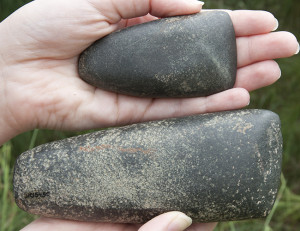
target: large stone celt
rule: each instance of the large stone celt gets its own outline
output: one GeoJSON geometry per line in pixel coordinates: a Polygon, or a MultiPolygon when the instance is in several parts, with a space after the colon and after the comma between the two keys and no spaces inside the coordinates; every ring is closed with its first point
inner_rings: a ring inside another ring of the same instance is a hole
{"type": "Polygon", "coordinates": [[[79,75],[86,82],[101,89],[139,97],[187,97],[206,96],[232,88],[235,82],[237,65],[236,40],[233,26],[230,17],[227,13],[219,11],[214,11],[185,16],[180,16],[161,19],[127,28],[113,33],[97,41],[82,53],[79,59],[79,75]]]}
{"type": "Polygon", "coordinates": [[[143,123],[100,131],[42,145],[20,155],[16,162],[14,176],[14,194],[17,205],[27,212],[49,217],[87,221],[137,223],[144,222],[161,213],[174,210],[184,212],[197,222],[224,221],[266,217],[271,210],[280,184],[282,145],[279,117],[270,111],[260,110],[245,110],[201,115],[143,123]]]}

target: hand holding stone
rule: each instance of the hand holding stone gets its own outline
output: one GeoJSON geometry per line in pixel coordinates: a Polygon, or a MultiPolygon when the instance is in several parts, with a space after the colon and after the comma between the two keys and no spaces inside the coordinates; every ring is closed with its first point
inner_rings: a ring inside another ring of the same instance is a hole
{"type": "MultiPolygon", "coordinates": [[[[293,55],[298,47],[297,41],[293,35],[287,32],[268,33],[276,27],[276,19],[270,13],[259,11],[235,11],[229,12],[237,38],[237,74],[234,88],[211,96],[186,99],[159,99],[130,97],[101,90],[87,84],[79,78],[77,70],[78,55],[96,40],[112,32],[125,26],[153,20],[153,16],[147,15],[149,5],[135,8],[127,1],[116,6],[96,1],[54,1],[33,1],[9,17],[0,24],[1,35],[0,39],[1,49],[0,63],[1,75],[1,98],[6,100],[1,101],[0,108],[3,113],[1,124],[4,132],[0,135],[1,143],[22,132],[38,127],[42,128],[79,130],[118,125],[157,119],[241,108],[249,103],[249,91],[268,85],[277,80],[280,75],[280,70],[278,66],[272,59],[285,57],[293,55]],[[142,15],[147,16],[131,19],[127,19],[142,15]]],[[[152,14],[160,17],[194,13],[198,13],[201,7],[185,1],[174,1],[170,4],[166,1],[152,1],[152,14]]]]}

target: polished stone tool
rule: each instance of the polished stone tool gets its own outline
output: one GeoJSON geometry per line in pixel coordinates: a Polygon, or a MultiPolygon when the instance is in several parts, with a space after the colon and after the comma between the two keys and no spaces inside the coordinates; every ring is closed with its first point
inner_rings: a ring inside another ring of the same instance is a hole
{"type": "Polygon", "coordinates": [[[137,124],[95,132],[42,145],[20,155],[16,162],[14,176],[14,192],[17,205],[27,212],[50,217],[87,221],[137,223],[144,222],[163,212],[176,210],[184,212],[196,222],[224,221],[266,217],[271,210],[280,184],[282,141],[279,118],[276,114],[265,110],[241,110],[236,111],[207,114],[137,124]]]}
{"type": "Polygon", "coordinates": [[[191,15],[166,18],[130,27],[115,32],[97,41],[82,53],[79,59],[79,75],[86,82],[101,89],[139,97],[186,97],[207,96],[233,87],[236,78],[237,60],[236,42],[235,33],[230,17],[226,12],[218,11],[210,11],[191,15]]]}

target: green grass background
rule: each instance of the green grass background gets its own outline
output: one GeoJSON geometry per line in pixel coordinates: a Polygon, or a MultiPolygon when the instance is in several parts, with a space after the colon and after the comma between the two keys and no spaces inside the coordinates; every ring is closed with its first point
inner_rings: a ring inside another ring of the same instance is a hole
{"type": "MultiPolygon", "coordinates": [[[[220,223],[215,231],[241,231],[245,230],[260,231],[296,231],[300,230],[300,133],[300,55],[288,59],[278,60],[282,70],[282,77],[276,84],[256,91],[251,93],[251,103],[248,108],[261,108],[271,110],[279,114],[282,122],[282,130],[284,141],[283,166],[283,173],[281,177],[282,182],[278,197],[273,210],[267,219],[246,221],[220,223]]],[[[12,190],[12,175],[14,162],[18,155],[24,151],[37,145],[59,139],[79,134],[72,132],[63,132],[43,130],[35,130],[20,135],[3,145],[0,149],[0,231],[6,231],[19,230],[35,218],[35,217],[22,211],[15,205],[12,190]]],[[[278,18],[280,25],[279,30],[286,30],[290,31],[300,38],[300,1],[298,0],[230,0],[207,0],[204,8],[243,9],[253,9],[266,10],[271,12],[278,18]]],[[[28,0],[0,0],[0,22],[15,10],[28,2],[28,0]]]]}

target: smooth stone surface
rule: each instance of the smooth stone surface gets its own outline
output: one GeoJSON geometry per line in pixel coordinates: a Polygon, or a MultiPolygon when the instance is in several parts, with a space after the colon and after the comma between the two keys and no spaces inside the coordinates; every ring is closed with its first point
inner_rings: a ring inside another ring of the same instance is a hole
{"type": "Polygon", "coordinates": [[[42,145],[20,155],[16,162],[14,176],[14,192],[17,205],[27,212],[44,216],[85,221],[135,223],[144,222],[163,212],[178,210],[186,213],[196,222],[224,221],[266,217],[269,213],[275,201],[280,182],[282,146],[279,117],[275,114],[264,110],[244,110],[201,115],[143,123],[105,130],[42,145]]]}
{"type": "Polygon", "coordinates": [[[233,87],[236,78],[237,60],[236,41],[234,29],[229,14],[219,11],[212,11],[192,15],[167,18],[161,19],[131,27],[115,32],[97,41],[81,54],[79,61],[79,75],[83,80],[92,85],[102,89],[123,94],[141,97],[186,97],[207,96],[233,87]]]}

